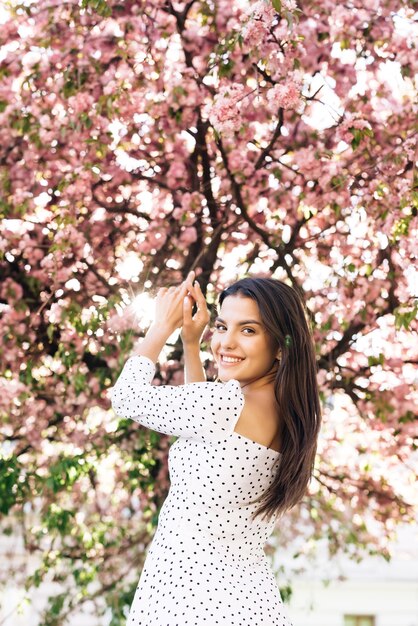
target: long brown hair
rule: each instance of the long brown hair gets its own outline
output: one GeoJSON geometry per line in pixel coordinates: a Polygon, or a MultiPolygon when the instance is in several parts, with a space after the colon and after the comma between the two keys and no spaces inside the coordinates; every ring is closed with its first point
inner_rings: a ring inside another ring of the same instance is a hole
{"type": "Polygon", "coordinates": [[[258,514],[269,519],[275,514],[280,515],[297,504],[303,497],[312,476],[321,421],[321,412],[317,378],[317,369],[314,345],[304,304],[298,293],[291,287],[277,279],[254,277],[245,277],[222,291],[219,297],[219,307],[226,297],[238,294],[255,300],[259,308],[261,320],[269,336],[281,351],[281,358],[274,382],[275,394],[279,409],[279,415],[282,425],[282,441],[281,454],[278,458],[279,467],[271,485],[253,502],[263,502],[253,515],[254,519],[258,514]]]}

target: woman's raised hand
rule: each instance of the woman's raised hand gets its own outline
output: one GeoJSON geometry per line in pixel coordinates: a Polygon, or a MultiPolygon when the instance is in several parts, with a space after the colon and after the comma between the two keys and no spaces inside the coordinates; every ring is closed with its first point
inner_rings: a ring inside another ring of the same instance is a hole
{"type": "Polygon", "coordinates": [[[205,298],[197,281],[193,282],[195,277],[194,271],[190,271],[185,281],[186,289],[190,293],[183,300],[183,323],[181,333],[181,338],[184,345],[189,345],[200,344],[203,333],[210,319],[210,315],[205,298]],[[195,302],[197,305],[197,311],[192,318],[192,309],[195,302]]]}
{"type": "Polygon", "coordinates": [[[155,301],[155,308],[154,325],[167,329],[169,335],[182,325],[183,321],[183,303],[184,299],[187,294],[188,288],[184,280],[180,285],[160,288],[157,293],[155,301]]]}

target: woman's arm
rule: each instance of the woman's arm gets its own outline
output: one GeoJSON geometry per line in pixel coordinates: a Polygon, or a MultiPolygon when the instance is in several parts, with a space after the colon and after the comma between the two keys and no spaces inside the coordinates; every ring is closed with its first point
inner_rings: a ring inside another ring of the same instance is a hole
{"type": "Polygon", "coordinates": [[[203,440],[218,441],[232,432],[244,406],[244,398],[238,381],[232,379],[225,384],[219,383],[198,382],[191,385],[151,385],[155,372],[155,365],[149,357],[141,356],[132,356],[125,364],[115,384],[109,392],[114,412],[120,417],[131,419],[145,427],[164,434],[203,440]]]}
{"type": "Polygon", "coordinates": [[[154,322],[153,322],[146,333],[145,337],[136,344],[135,345],[132,352],[132,356],[144,356],[149,358],[155,363],[157,363],[160,352],[166,343],[168,338],[173,332],[164,325],[158,325],[154,322]]]}
{"type": "Polygon", "coordinates": [[[206,376],[205,371],[201,362],[200,353],[200,344],[193,344],[189,345],[187,343],[184,347],[184,377],[185,383],[198,382],[206,382],[206,376]]]}
{"type": "Polygon", "coordinates": [[[194,271],[191,271],[185,281],[189,294],[184,300],[183,307],[183,322],[181,334],[184,350],[185,378],[185,383],[198,382],[206,382],[206,374],[201,362],[200,351],[200,344],[202,336],[210,317],[204,296],[197,281],[193,283],[194,275],[194,271]],[[197,310],[194,316],[192,317],[193,302],[197,304],[197,310]]]}

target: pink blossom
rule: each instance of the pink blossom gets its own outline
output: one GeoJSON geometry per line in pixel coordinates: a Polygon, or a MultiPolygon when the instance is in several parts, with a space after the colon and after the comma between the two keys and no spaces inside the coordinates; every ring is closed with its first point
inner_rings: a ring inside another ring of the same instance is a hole
{"type": "Polygon", "coordinates": [[[292,109],[297,109],[301,103],[301,90],[299,85],[291,79],[284,84],[278,84],[267,91],[267,97],[269,104],[269,108],[272,110],[277,110],[277,108],[292,109]]]}
{"type": "Polygon", "coordinates": [[[266,26],[261,20],[250,19],[245,26],[243,35],[245,44],[251,48],[252,48],[260,44],[264,38],[268,33],[266,26]]]}
{"type": "Polygon", "coordinates": [[[267,23],[271,22],[275,16],[275,11],[272,5],[272,3],[266,0],[259,0],[251,5],[247,11],[247,15],[250,15],[251,17],[263,20],[267,23]]]}
{"type": "Polygon", "coordinates": [[[64,301],[60,300],[59,302],[53,302],[47,314],[50,323],[55,324],[59,323],[63,318],[63,314],[65,310],[64,301]]]}
{"type": "Polygon", "coordinates": [[[170,380],[170,384],[173,385],[179,385],[184,384],[184,372],[180,369],[175,369],[177,370],[171,372],[170,380]]]}
{"type": "Polygon", "coordinates": [[[293,12],[297,9],[297,5],[296,0],[282,0],[282,6],[283,8],[289,10],[287,11],[293,12]]]}
{"type": "Polygon", "coordinates": [[[211,124],[220,132],[230,134],[235,131],[239,130],[242,123],[240,113],[242,106],[242,102],[245,97],[246,90],[242,84],[231,84],[230,86],[221,88],[212,108],[209,117],[211,124]]]}
{"type": "Polygon", "coordinates": [[[134,304],[131,304],[124,308],[123,313],[116,313],[107,320],[106,325],[108,329],[115,333],[120,333],[127,330],[134,328],[138,326],[138,316],[134,304]]]}
{"type": "Polygon", "coordinates": [[[10,278],[5,278],[7,279],[3,280],[0,288],[0,298],[11,302],[15,302],[21,300],[23,296],[23,290],[20,284],[19,284],[10,278]]]}
{"type": "Polygon", "coordinates": [[[17,397],[21,394],[27,391],[27,387],[17,379],[7,379],[0,376],[0,408],[5,412],[10,411],[10,406],[17,397]]]}
{"type": "Polygon", "coordinates": [[[77,115],[90,109],[94,102],[94,100],[92,96],[88,94],[82,92],[78,92],[77,94],[68,98],[68,104],[74,111],[77,115]]]}
{"type": "Polygon", "coordinates": [[[175,187],[184,182],[187,175],[187,171],[184,162],[180,160],[172,162],[167,172],[167,182],[170,187],[175,187]]]}
{"type": "Polygon", "coordinates": [[[167,234],[163,232],[158,232],[148,231],[146,238],[138,246],[139,250],[145,253],[149,253],[153,249],[157,250],[161,248],[165,243],[167,239],[167,234]]]}
{"type": "Polygon", "coordinates": [[[195,227],[191,226],[187,227],[181,232],[179,240],[183,245],[189,245],[193,243],[197,240],[197,232],[195,227]]]}

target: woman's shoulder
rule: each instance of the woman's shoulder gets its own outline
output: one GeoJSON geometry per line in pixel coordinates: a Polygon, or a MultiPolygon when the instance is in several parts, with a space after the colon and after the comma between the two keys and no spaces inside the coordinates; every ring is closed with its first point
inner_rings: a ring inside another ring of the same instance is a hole
{"type": "Polygon", "coordinates": [[[235,427],[235,431],[239,434],[255,441],[267,447],[271,447],[280,450],[280,422],[277,404],[268,397],[261,398],[252,396],[250,394],[245,396],[245,401],[238,420],[235,427]]]}

